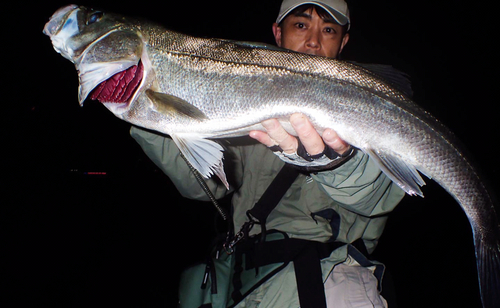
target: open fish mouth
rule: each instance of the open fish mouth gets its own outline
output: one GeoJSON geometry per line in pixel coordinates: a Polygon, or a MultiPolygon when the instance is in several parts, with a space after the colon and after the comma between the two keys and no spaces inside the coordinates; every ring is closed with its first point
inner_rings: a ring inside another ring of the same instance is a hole
{"type": "Polygon", "coordinates": [[[97,100],[102,103],[129,103],[134,96],[142,81],[144,73],[144,67],[141,60],[139,63],[115,74],[113,76],[97,85],[95,89],[91,91],[90,98],[93,100],[97,100]]]}

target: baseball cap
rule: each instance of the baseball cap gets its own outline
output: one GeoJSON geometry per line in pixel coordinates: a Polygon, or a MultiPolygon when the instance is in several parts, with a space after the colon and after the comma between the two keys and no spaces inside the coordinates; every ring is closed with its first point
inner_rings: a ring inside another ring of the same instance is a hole
{"type": "Polygon", "coordinates": [[[313,4],[318,6],[326,10],[339,24],[343,26],[350,23],[349,12],[347,4],[344,0],[334,0],[312,1],[290,0],[283,0],[276,22],[279,24],[291,11],[300,6],[306,4],[313,4]]]}

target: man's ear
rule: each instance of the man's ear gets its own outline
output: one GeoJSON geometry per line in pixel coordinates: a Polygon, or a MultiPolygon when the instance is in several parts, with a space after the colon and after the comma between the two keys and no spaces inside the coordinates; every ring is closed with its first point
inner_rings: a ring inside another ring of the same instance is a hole
{"type": "Polygon", "coordinates": [[[340,46],[339,54],[341,53],[344,47],[347,43],[349,40],[349,33],[346,33],[342,39],[341,48],[340,46]]]}
{"type": "Polygon", "coordinates": [[[282,30],[277,23],[273,23],[272,28],[273,33],[275,38],[276,43],[278,47],[282,47],[281,40],[282,34],[282,30]]]}

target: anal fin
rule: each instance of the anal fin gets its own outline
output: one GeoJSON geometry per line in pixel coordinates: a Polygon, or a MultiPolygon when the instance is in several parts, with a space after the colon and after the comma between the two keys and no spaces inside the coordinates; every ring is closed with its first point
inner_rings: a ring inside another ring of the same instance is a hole
{"type": "Polygon", "coordinates": [[[420,175],[415,166],[407,163],[401,159],[381,151],[370,149],[363,149],[368,154],[387,176],[409,195],[417,195],[423,198],[423,194],[420,187],[425,185],[425,182],[420,175]]]}
{"type": "Polygon", "coordinates": [[[213,174],[217,175],[228,190],[229,187],[223,167],[223,149],[221,145],[215,142],[193,134],[170,134],[173,140],[181,152],[196,170],[204,177],[208,179],[213,174]]]}

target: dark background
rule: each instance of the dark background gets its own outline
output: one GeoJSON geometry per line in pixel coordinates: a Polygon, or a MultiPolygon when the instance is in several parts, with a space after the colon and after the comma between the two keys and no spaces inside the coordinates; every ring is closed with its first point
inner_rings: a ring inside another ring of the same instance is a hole
{"type": "MultiPolygon", "coordinates": [[[[1,226],[1,307],[87,307],[91,306],[152,307],[175,307],[178,277],[183,268],[204,258],[216,228],[221,226],[210,203],[196,202],[181,198],[167,177],[158,171],[129,136],[129,124],[116,118],[97,102],[87,102],[84,108],[79,107],[77,99],[77,74],[72,64],[53,51],[49,38],[42,34],[43,27],[55,10],[69,3],[62,1],[41,1],[37,4],[15,3],[4,12],[2,49],[3,61],[2,163],[1,226]]],[[[417,102],[448,125],[466,145],[495,190],[498,186],[497,142],[499,135],[495,92],[498,78],[489,74],[496,71],[492,45],[498,37],[496,26],[490,16],[494,5],[479,0],[473,4],[454,1],[371,1],[351,0],[352,29],[350,41],[343,53],[344,59],[362,62],[390,64],[410,75],[417,102]]],[[[469,223],[457,203],[435,183],[429,180],[424,192],[427,198],[407,197],[392,214],[374,258],[387,264],[395,295],[387,287],[385,295],[400,307],[480,307],[473,244],[469,223]]],[[[243,1],[239,2],[226,0],[197,2],[143,1],[135,3],[102,0],[77,3],[156,21],[172,29],[194,35],[273,43],[271,27],[279,9],[279,1],[243,1]]]]}

